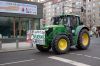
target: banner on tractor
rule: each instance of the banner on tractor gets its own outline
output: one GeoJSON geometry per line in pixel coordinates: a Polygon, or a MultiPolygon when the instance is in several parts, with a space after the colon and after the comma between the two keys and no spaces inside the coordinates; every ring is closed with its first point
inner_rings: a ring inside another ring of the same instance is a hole
{"type": "Polygon", "coordinates": [[[45,30],[34,30],[32,34],[32,38],[31,36],[33,44],[45,45],[45,30]]]}

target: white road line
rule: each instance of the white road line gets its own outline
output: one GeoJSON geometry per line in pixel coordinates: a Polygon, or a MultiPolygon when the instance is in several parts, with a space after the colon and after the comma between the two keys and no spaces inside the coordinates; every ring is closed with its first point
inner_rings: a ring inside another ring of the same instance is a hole
{"type": "Polygon", "coordinates": [[[68,53],[71,54],[76,54],[74,53],[68,53]]]}
{"type": "Polygon", "coordinates": [[[92,56],[86,55],[83,56],[92,58],[92,56]]]}
{"type": "Polygon", "coordinates": [[[68,63],[72,65],[79,66],[92,66],[87,64],[86,64],[75,61],[63,58],[54,56],[50,56],[52,57],[48,57],[48,58],[56,60],[63,62],[68,63]]]}
{"type": "Polygon", "coordinates": [[[30,60],[26,60],[14,62],[6,63],[0,64],[0,66],[9,65],[14,64],[27,62],[35,60],[36,59],[28,59],[30,60]]]}
{"type": "Polygon", "coordinates": [[[76,54],[79,55],[83,55],[81,54],[76,54]]]}
{"type": "Polygon", "coordinates": [[[100,60],[100,58],[98,57],[94,57],[92,58],[100,60]]]}
{"type": "Polygon", "coordinates": [[[69,54],[78,55],[84,55],[82,54],[71,53],[69,54]]]}
{"type": "Polygon", "coordinates": [[[85,56],[86,57],[95,59],[100,60],[100,57],[95,57],[88,55],[81,54],[73,53],[69,53],[71,54],[80,56],[78,55],[83,56],[85,56]]]}

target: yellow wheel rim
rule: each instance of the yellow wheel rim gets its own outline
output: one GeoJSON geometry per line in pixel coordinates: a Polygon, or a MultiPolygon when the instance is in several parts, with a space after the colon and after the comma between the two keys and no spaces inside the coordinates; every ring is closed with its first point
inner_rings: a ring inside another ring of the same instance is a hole
{"type": "Polygon", "coordinates": [[[64,39],[60,39],[58,43],[58,46],[60,50],[65,50],[67,47],[67,41],[64,39]]]}
{"type": "Polygon", "coordinates": [[[82,44],[85,46],[87,46],[89,41],[89,37],[87,33],[84,33],[82,36],[82,44]]]}

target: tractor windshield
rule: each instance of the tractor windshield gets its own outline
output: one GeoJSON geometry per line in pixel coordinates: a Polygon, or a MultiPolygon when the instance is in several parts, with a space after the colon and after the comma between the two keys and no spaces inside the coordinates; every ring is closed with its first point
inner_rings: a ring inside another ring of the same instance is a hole
{"type": "Polygon", "coordinates": [[[54,23],[52,24],[55,25],[64,24],[66,22],[66,18],[60,17],[54,17],[50,20],[54,23]]]}

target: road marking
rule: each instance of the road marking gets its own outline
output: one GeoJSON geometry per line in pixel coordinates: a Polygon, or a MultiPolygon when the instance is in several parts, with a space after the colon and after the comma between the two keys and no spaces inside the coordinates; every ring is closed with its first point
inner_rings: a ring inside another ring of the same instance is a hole
{"type": "Polygon", "coordinates": [[[90,65],[89,65],[75,61],[63,58],[54,56],[50,56],[52,57],[48,57],[48,58],[56,60],[63,62],[68,63],[72,65],[79,66],[92,66],[90,65]]]}
{"type": "Polygon", "coordinates": [[[100,57],[95,57],[88,55],[81,54],[73,53],[69,53],[71,54],[80,56],[78,55],[83,56],[90,58],[96,59],[100,60],[100,57]]]}
{"type": "MultiPolygon", "coordinates": [[[[80,56],[84,54],[77,54],[75,55],[80,55],[80,56]]],[[[76,54],[74,53],[69,53],[72,54],[76,54]]]]}
{"type": "Polygon", "coordinates": [[[92,58],[92,56],[86,55],[83,56],[92,58]]]}
{"type": "Polygon", "coordinates": [[[94,57],[92,58],[100,60],[100,58],[98,57],[94,57]]]}
{"type": "Polygon", "coordinates": [[[14,64],[27,62],[35,60],[36,59],[28,59],[30,60],[26,60],[14,62],[6,63],[0,64],[0,66],[9,65],[14,64]]]}

